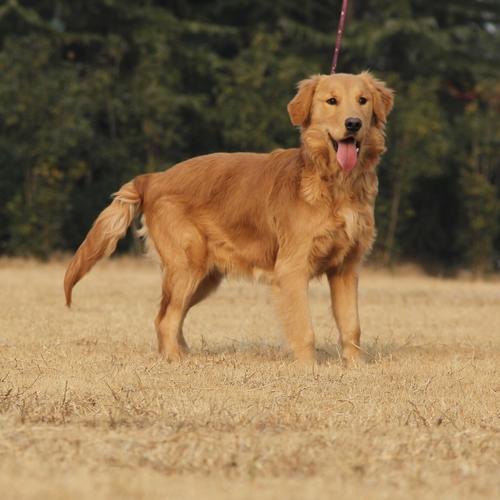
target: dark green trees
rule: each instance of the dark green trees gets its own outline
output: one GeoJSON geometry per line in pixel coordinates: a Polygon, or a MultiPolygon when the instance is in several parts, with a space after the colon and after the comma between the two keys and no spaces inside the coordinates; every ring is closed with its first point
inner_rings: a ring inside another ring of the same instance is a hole
{"type": "MultiPolygon", "coordinates": [[[[81,240],[95,216],[119,184],[142,172],[163,169],[185,158],[218,150],[267,150],[298,145],[298,134],[289,123],[285,108],[296,82],[312,73],[328,72],[341,1],[219,0],[205,2],[106,0],[8,0],[0,9],[0,253],[48,256],[52,251],[73,249],[81,240]]],[[[381,189],[377,209],[379,235],[373,256],[386,263],[406,258],[448,266],[470,266],[480,271],[492,269],[500,254],[499,75],[499,8],[496,0],[455,1],[406,0],[351,0],[339,71],[354,72],[369,68],[397,90],[397,101],[388,129],[389,149],[380,168],[381,189]]]]}

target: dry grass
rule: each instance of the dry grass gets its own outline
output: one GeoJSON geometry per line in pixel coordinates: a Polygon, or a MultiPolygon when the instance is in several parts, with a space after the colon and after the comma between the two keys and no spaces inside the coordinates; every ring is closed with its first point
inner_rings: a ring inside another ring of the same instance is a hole
{"type": "Polygon", "coordinates": [[[368,271],[361,278],[361,307],[364,345],[372,361],[365,366],[345,371],[338,361],[326,285],[314,282],[310,294],[321,359],[315,371],[297,368],[284,350],[266,286],[232,283],[191,312],[184,331],[193,351],[188,361],[172,365],[157,359],[152,323],[159,295],[159,278],[155,265],[144,261],[118,260],[102,264],[76,288],[74,310],[63,307],[62,280],[64,265],[0,260],[0,489],[3,498],[188,498],[225,499],[390,498],[498,498],[500,494],[499,464],[500,450],[500,287],[498,283],[441,280],[415,276],[391,276],[368,271]]]}

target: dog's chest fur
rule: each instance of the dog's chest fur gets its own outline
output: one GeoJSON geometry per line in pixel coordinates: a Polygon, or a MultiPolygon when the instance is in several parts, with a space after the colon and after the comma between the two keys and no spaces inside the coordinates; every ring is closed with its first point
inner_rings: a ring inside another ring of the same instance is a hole
{"type": "Polygon", "coordinates": [[[311,275],[318,275],[329,270],[340,267],[346,258],[354,253],[360,259],[370,250],[375,237],[373,201],[362,203],[358,201],[331,205],[328,209],[319,212],[317,230],[313,232],[311,249],[309,255],[309,263],[311,275]]]}

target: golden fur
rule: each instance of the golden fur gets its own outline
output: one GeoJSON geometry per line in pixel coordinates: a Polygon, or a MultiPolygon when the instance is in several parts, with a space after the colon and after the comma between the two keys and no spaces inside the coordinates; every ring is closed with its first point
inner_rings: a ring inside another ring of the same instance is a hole
{"type": "Polygon", "coordinates": [[[111,254],[136,214],[142,211],[148,237],[161,259],[163,274],[162,300],[155,324],[160,352],[170,359],[180,359],[188,349],[182,333],[183,320],[189,308],[213,292],[225,275],[264,276],[275,286],[277,302],[287,336],[297,358],[306,362],[314,360],[314,336],[311,325],[307,298],[308,282],[313,277],[326,273],[331,289],[333,311],[339,330],[343,357],[347,363],[359,357],[360,333],[357,303],[357,271],[362,258],[371,248],[374,237],[374,204],[377,192],[376,166],[385,148],[384,125],[393,103],[393,92],[365,71],[358,75],[317,75],[300,83],[297,94],[287,107],[293,124],[301,127],[301,147],[264,154],[244,153],[217,153],[187,160],[164,172],[139,176],[115,193],[113,202],[101,213],[69,265],[65,278],[66,300],[70,306],[72,288],[100,258],[111,254]],[[355,136],[360,145],[358,160],[352,171],[348,172],[339,167],[332,139],[338,142],[346,137],[345,120],[349,117],[360,118],[363,124],[355,136]],[[336,98],[336,106],[326,103],[332,96],[336,98]],[[360,104],[361,95],[368,100],[360,104]]]}

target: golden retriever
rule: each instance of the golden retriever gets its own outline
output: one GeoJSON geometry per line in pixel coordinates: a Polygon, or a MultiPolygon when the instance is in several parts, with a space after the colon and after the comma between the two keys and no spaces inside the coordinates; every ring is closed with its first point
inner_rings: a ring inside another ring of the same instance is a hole
{"type": "Polygon", "coordinates": [[[366,71],[360,74],[316,75],[299,83],[297,94],[287,106],[291,122],[301,128],[301,147],[277,150],[267,154],[243,153],[216,153],[187,160],[164,172],[142,175],[125,184],[114,196],[112,203],[101,213],[71,261],[65,275],[64,285],[67,304],[71,305],[72,289],[100,258],[110,255],[136,215],[142,211],[146,237],[160,256],[163,278],[161,306],[155,322],[160,353],[171,360],[181,359],[188,350],[181,326],[189,308],[205,298],[218,286],[224,276],[263,276],[275,286],[277,304],[288,340],[298,361],[312,362],[315,358],[314,337],[308,305],[308,283],[312,277],[326,274],[330,287],[333,313],[338,326],[343,359],[348,364],[360,358],[360,332],[357,297],[358,266],[374,241],[374,206],[378,185],[375,167],[385,149],[384,126],[393,105],[393,91],[366,71]]]}

